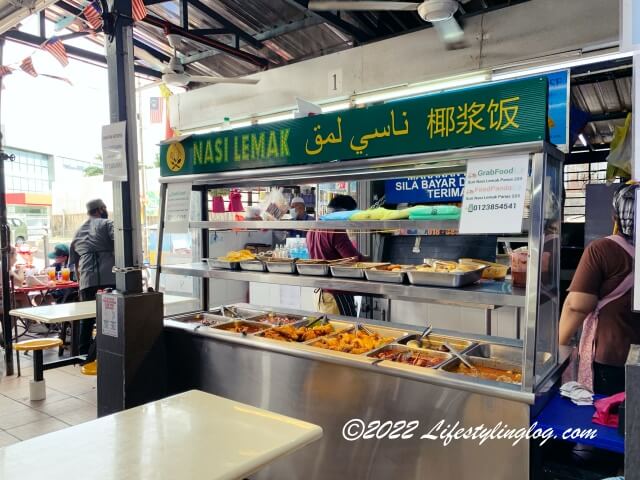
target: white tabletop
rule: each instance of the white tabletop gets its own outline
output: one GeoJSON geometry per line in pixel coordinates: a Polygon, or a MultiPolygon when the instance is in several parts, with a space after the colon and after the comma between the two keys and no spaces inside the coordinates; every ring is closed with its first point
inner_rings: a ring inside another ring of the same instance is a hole
{"type": "Polygon", "coordinates": [[[14,309],[8,313],[12,316],[35,321],[42,323],[57,323],[81,320],[96,317],[96,310],[95,301],[85,301],[83,302],[76,302],[14,309]]]}
{"type": "Polygon", "coordinates": [[[199,480],[242,479],[277,459],[322,437],[322,430],[319,426],[202,392],[194,390],[182,394],[35,438],[0,449],[0,478],[8,480],[40,479],[53,480],[67,480],[83,475],[94,480],[156,480],[195,479],[199,480]]]}
{"type": "MultiPolygon", "coordinates": [[[[82,302],[77,302],[60,304],[46,305],[35,307],[29,307],[10,310],[9,315],[34,321],[45,324],[67,322],[82,320],[96,317],[96,310],[95,301],[86,301],[82,302]]],[[[163,300],[164,306],[173,305],[183,302],[195,301],[193,298],[183,297],[172,295],[163,295],[163,300]]]]}

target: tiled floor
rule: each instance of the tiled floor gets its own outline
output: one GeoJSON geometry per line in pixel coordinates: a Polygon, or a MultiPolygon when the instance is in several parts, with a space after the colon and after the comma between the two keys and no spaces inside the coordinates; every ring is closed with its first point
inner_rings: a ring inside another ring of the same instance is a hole
{"type": "Polygon", "coordinates": [[[47,399],[31,402],[29,398],[29,382],[33,376],[30,357],[21,357],[22,376],[4,376],[4,366],[0,358],[0,448],[17,442],[84,422],[96,418],[96,377],[81,375],[79,366],[71,366],[45,371],[44,375],[47,388],[47,399]]]}

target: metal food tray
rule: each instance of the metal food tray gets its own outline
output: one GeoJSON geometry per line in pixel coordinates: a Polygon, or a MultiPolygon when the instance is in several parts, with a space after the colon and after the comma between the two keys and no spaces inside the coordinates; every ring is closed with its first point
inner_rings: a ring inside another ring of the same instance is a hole
{"type": "Polygon", "coordinates": [[[302,275],[317,276],[328,276],[330,273],[330,265],[326,263],[296,263],[297,272],[302,275]]]}
{"type": "MultiPolygon", "coordinates": [[[[307,344],[317,340],[321,338],[336,334],[355,326],[351,323],[333,320],[330,320],[325,323],[329,323],[333,325],[334,330],[335,331],[331,333],[322,337],[319,337],[302,342],[290,342],[283,340],[267,338],[269,340],[280,341],[284,341],[288,343],[292,343],[307,344]]],[[[287,324],[298,328],[307,325],[311,321],[308,319],[291,324],[287,324]]],[[[255,334],[255,336],[260,337],[265,337],[265,333],[269,330],[274,330],[278,326],[274,326],[271,328],[255,334]]],[[[318,322],[312,326],[324,324],[322,322],[318,322]]]]}
{"type": "Polygon", "coordinates": [[[295,274],[296,272],[296,264],[294,259],[287,261],[266,261],[267,270],[272,273],[276,273],[295,274]]]}
{"type": "MultiPolygon", "coordinates": [[[[440,351],[440,347],[446,342],[460,353],[465,352],[476,345],[474,342],[460,338],[434,334],[429,334],[423,341],[423,347],[406,347],[419,350],[440,351]]],[[[419,334],[407,336],[398,342],[399,343],[405,345],[412,340],[417,340],[421,335],[419,334]]]]}
{"type": "Polygon", "coordinates": [[[388,265],[388,263],[369,263],[359,262],[359,267],[354,266],[354,264],[338,265],[330,265],[331,272],[334,277],[343,278],[352,278],[361,279],[365,278],[365,270],[372,267],[388,265]]]}
{"type": "MultiPolygon", "coordinates": [[[[474,356],[465,355],[465,359],[474,366],[492,368],[507,371],[511,371],[522,374],[521,365],[497,359],[476,357],[474,356]]],[[[457,357],[454,357],[441,366],[440,369],[447,372],[477,379],[490,382],[505,383],[519,386],[520,382],[501,382],[497,380],[487,379],[481,377],[477,377],[454,371],[461,362],[457,357]]]]}
{"type": "Polygon", "coordinates": [[[267,312],[253,317],[251,317],[251,321],[269,325],[274,326],[290,325],[295,324],[302,321],[309,322],[317,318],[318,317],[310,317],[299,315],[285,313],[271,312],[267,312]],[[292,321],[284,324],[273,323],[270,319],[272,319],[272,316],[284,316],[292,319],[292,321]]]}
{"type": "Polygon", "coordinates": [[[410,348],[404,345],[396,344],[389,344],[372,351],[367,354],[368,357],[381,361],[379,363],[393,364],[411,367],[422,368],[428,368],[437,369],[453,358],[453,354],[437,351],[435,350],[410,348]],[[398,352],[411,352],[417,355],[439,358],[440,362],[436,365],[431,367],[426,367],[399,362],[391,359],[381,359],[377,357],[377,354],[384,351],[391,351],[398,352]]]}
{"type": "Polygon", "coordinates": [[[239,262],[233,262],[219,259],[206,259],[207,263],[210,268],[220,269],[235,270],[239,270],[240,266],[239,262]]]}
{"type": "Polygon", "coordinates": [[[511,364],[520,364],[522,361],[522,357],[523,349],[520,347],[487,343],[481,343],[468,351],[466,354],[473,357],[490,359],[511,364]]]}
{"type": "Polygon", "coordinates": [[[194,312],[190,313],[184,314],[168,317],[168,319],[179,322],[184,323],[207,325],[222,323],[219,316],[204,312],[194,312]]]}
{"type": "Polygon", "coordinates": [[[267,271],[265,263],[259,260],[247,260],[239,262],[241,270],[252,271],[256,271],[263,272],[267,271]]]}
{"type": "Polygon", "coordinates": [[[240,319],[249,320],[257,316],[262,315],[267,312],[264,310],[252,309],[241,307],[237,307],[234,305],[229,305],[227,306],[212,308],[209,313],[225,319],[227,321],[235,319],[240,319]],[[225,309],[223,314],[222,309],[225,309]]]}
{"type": "Polygon", "coordinates": [[[226,322],[220,323],[212,327],[213,329],[222,331],[229,334],[246,335],[253,335],[259,331],[270,329],[271,325],[263,323],[253,321],[243,320],[233,320],[226,322]],[[245,334],[226,329],[225,327],[230,327],[233,326],[242,326],[255,327],[258,331],[250,333],[245,334]]]}
{"type": "Polygon", "coordinates": [[[365,276],[368,281],[392,283],[403,284],[406,278],[406,273],[404,270],[398,271],[393,271],[381,270],[374,268],[369,268],[364,270],[365,276]]]}
{"type": "MultiPolygon", "coordinates": [[[[386,345],[391,344],[408,335],[408,332],[398,329],[368,325],[364,325],[367,329],[384,337],[390,337],[393,339],[385,344],[386,345]]],[[[349,328],[338,331],[330,335],[324,336],[318,339],[313,340],[307,343],[307,345],[318,348],[322,348],[315,345],[315,343],[319,342],[324,339],[332,338],[342,333],[353,332],[357,326],[355,325],[351,328],[349,328]]],[[[352,354],[349,352],[339,352],[348,355],[365,355],[374,350],[370,350],[361,354],[352,354]]],[[[323,349],[327,351],[338,352],[337,350],[323,349]]],[[[377,347],[375,350],[382,347],[377,347]]]]}
{"type": "Polygon", "coordinates": [[[474,283],[480,280],[482,276],[482,271],[487,267],[482,267],[469,272],[454,273],[446,272],[436,272],[420,271],[412,269],[406,271],[408,277],[411,284],[415,285],[441,287],[447,287],[460,288],[474,283]]]}

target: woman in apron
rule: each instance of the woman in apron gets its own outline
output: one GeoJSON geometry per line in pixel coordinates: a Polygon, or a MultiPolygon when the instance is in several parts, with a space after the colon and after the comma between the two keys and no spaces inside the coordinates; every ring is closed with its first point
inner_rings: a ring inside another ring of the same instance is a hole
{"type": "Polygon", "coordinates": [[[616,234],[593,242],[586,247],[570,286],[560,319],[559,340],[561,345],[567,345],[581,326],[582,332],[579,345],[578,381],[595,393],[609,395],[624,391],[624,366],[631,344],[640,343],[640,314],[632,312],[632,290],[633,283],[635,192],[638,185],[622,185],[614,195],[613,201],[615,228],[616,234]]]}

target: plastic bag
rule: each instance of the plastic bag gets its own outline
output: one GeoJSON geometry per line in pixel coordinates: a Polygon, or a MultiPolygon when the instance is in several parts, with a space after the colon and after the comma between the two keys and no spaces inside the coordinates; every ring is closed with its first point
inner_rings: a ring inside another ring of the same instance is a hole
{"type": "Polygon", "coordinates": [[[611,181],[620,176],[625,177],[630,177],[632,168],[632,136],[631,132],[632,122],[632,116],[629,112],[623,126],[615,128],[613,138],[611,142],[611,151],[607,158],[608,165],[607,168],[607,180],[611,181]]]}
{"type": "Polygon", "coordinates": [[[287,199],[284,196],[281,188],[272,188],[264,203],[262,208],[263,214],[262,216],[264,220],[278,220],[282,218],[284,214],[288,212],[289,206],[287,199]]]}

